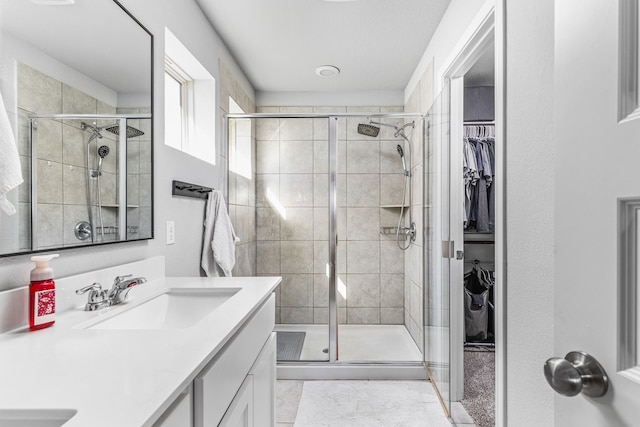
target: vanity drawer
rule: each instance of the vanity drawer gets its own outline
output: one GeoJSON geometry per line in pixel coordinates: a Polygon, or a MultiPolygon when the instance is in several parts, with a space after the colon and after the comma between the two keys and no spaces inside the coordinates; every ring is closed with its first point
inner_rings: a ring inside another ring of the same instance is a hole
{"type": "Polygon", "coordinates": [[[273,293],[268,299],[214,358],[201,372],[194,381],[194,415],[195,427],[213,426],[218,425],[255,361],[274,328],[275,298],[273,293]]]}

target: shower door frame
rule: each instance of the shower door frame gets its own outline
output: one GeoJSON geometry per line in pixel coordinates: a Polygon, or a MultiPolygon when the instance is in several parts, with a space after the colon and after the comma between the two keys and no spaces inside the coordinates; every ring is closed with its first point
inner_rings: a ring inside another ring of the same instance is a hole
{"type": "MultiPolygon", "coordinates": [[[[312,368],[288,378],[292,379],[302,377],[311,379],[320,378],[326,379],[333,378],[349,379],[364,378],[362,373],[331,374],[321,371],[314,371],[312,367],[343,366],[390,366],[394,365],[403,366],[415,366],[417,362],[391,362],[343,361],[339,360],[338,348],[337,287],[338,280],[337,257],[338,236],[337,211],[338,140],[338,118],[364,118],[371,119],[402,118],[422,120],[423,124],[418,127],[422,132],[421,140],[424,147],[426,127],[424,123],[427,113],[369,113],[359,112],[357,113],[337,113],[333,114],[319,113],[227,113],[223,115],[223,143],[229,144],[229,119],[327,119],[328,131],[328,152],[329,230],[329,257],[328,261],[329,269],[329,343],[328,351],[329,359],[325,361],[287,361],[285,365],[312,368]]],[[[424,346],[421,350],[423,359],[420,363],[420,369],[424,369],[425,350],[424,346]]],[[[229,178],[226,179],[226,196],[229,196],[229,178]]],[[[227,157],[227,176],[229,172],[229,161],[227,157]]],[[[285,376],[279,374],[279,378],[286,380],[285,376]]],[[[411,373],[407,371],[407,378],[412,377],[411,373]]],[[[397,379],[403,378],[401,373],[397,379]]],[[[284,364],[278,361],[278,365],[284,364]]]]}

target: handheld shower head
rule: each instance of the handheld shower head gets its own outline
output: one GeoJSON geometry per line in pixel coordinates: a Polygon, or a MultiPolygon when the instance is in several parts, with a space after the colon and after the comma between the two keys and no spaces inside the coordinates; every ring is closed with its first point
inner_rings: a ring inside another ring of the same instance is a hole
{"type": "Polygon", "coordinates": [[[103,159],[109,154],[110,150],[108,146],[104,145],[103,145],[98,148],[98,156],[99,156],[97,172],[98,175],[101,175],[103,159]]]}
{"type": "Polygon", "coordinates": [[[404,151],[402,147],[399,144],[396,146],[397,150],[397,151],[401,158],[402,162],[403,169],[405,172],[406,173],[407,171],[406,164],[404,156],[404,151]]]}
{"type": "Polygon", "coordinates": [[[103,159],[109,154],[110,150],[108,146],[104,145],[103,145],[98,148],[98,154],[101,159],[103,159]]]}

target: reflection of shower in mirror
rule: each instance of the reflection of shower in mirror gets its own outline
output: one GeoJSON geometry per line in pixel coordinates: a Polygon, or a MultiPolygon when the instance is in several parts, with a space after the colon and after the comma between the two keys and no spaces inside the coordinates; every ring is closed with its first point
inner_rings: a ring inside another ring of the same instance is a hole
{"type": "MultiPolygon", "coordinates": [[[[98,140],[103,139],[102,131],[105,130],[119,137],[120,133],[120,122],[104,126],[98,127],[96,123],[91,123],[81,122],[81,129],[92,133],[87,140],[86,160],[87,178],[87,183],[86,190],[88,214],[92,240],[95,244],[96,240],[94,236],[98,235],[100,239],[96,242],[104,242],[105,229],[111,234],[117,229],[115,224],[105,228],[103,215],[102,188],[103,163],[106,157],[110,155],[111,148],[106,144],[98,145],[98,140]],[[95,207],[98,219],[98,224],[94,224],[94,206],[93,202],[94,198],[96,203],[95,207]],[[92,180],[96,181],[95,197],[93,197],[92,186],[92,180]],[[95,154],[93,155],[91,144],[95,140],[95,154]]],[[[126,139],[142,136],[144,132],[126,124],[126,139]]],[[[110,140],[107,144],[116,144],[117,140],[110,140]]]]}

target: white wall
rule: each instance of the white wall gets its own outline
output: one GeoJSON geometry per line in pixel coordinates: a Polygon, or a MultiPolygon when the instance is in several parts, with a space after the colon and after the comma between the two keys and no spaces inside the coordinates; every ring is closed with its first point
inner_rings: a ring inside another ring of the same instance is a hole
{"type": "Polygon", "coordinates": [[[434,78],[436,91],[433,98],[436,99],[441,86],[439,81],[444,71],[442,68],[448,58],[478,12],[487,1],[485,0],[451,0],[450,4],[441,21],[410,80],[405,89],[405,102],[408,102],[411,95],[428,67],[432,65],[434,72],[434,78]]]}
{"type": "MultiPolygon", "coordinates": [[[[248,94],[253,97],[254,91],[217,35],[193,0],[174,1],[170,0],[122,0],[121,2],[154,36],[154,175],[155,240],[125,243],[94,248],[86,248],[60,251],[61,257],[52,264],[57,277],[61,277],[91,270],[143,259],[156,255],[166,255],[166,274],[170,276],[198,276],[201,245],[204,204],[203,200],[176,198],[171,197],[171,180],[176,179],[222,189],[226,185],[223,177],[224,169],[219,163],[214,166],[186,155],[164,145],[164,107],[164,27],[167,26],[198,59],[218,81],[218,60],[222,59],[248,94]],[[165,224],[168,219],[176,222],[176,245],[165,246],[165,224]]],[[[31,265],[28,255],[0,258],[0,290],[7,289],[27,284],[31,265]]],[[[221,118],[218,112],[217,123],[218,134],[222,134],[221,118]]],[[[217,140],[217,155],[226,154],[220,150],[220,136],[217,140]]]]}
{"type": "Polygon", "coordinates": [[[555,245],[554,202],[556,180],[554,166],[556,140],[553,133],[554,85],[554,0],[532,2],[508,2],[506,10],[506,154],[506,225],[507,365],[506,380],[507,426],[553,426],[554,394],[544,379],[542,367],[545,360],[554,355],[553,337],[554,331],[554,257],[555,245]]]}
{"type": "Polygon", "coordinates": [[[372,105],[381,106],[394,106],[404,104],[403,92],[399,90],[382,90],[380,91],[330,92],[258,92],[256,95],[256,105],[261,106],[277,106],[284,107],[289,106],[326,107],[330,107],[338,105],[351,107],[372,105]]]}

